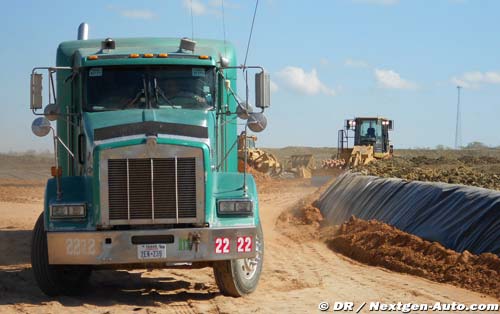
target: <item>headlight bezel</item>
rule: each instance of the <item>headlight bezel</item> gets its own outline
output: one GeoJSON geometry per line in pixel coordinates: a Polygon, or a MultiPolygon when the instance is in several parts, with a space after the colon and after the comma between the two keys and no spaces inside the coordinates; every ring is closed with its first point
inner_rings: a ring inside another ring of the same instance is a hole
{"type": "Polygon", "coordinates": [[[77,220],[85,219],[87,215],[87,207],[85,203],[63,203],[59,204],[50,204],[50,219],[56,220],[79,219],[77,220]]]}
{"type": "Polygon", "coordinates": [[[218,199],[217,202],[217,212],[218,216],[242,216],[249,217],[253,216],[254,210],[254,204],[253,200],[249,199],[218,199]]]}

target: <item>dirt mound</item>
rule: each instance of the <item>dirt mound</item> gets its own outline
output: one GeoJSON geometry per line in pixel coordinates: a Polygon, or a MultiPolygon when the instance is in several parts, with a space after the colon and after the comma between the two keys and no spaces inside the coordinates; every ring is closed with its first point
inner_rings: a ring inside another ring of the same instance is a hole
{"type": "Polygon", "coordinates": [[[373,175],[383,177],[394,177],[409,180],[440,182],[455,184],[461,184],[486,188],[500,190],[500,159],[488,156],[480,157],[467,155],[456,158],[441,157],[435,158],[430,158],[425,156],[407,157],[409,158],[398,157],[388,160],[381,160],[362,166],[356,168],[355,170],[368,175],[373,175]]]}
{"type": "Polygon", "coordinates": [[[323,221],[323,217],[319,209],[307,201],[301,200],[293,209],[283,213],[278,217],[278,223],[290,224],[297,225],[312,225],[316,227],[319,227],[321,221],[323,221]]]}
{"type": "Polygon", "coordinates": [[[447,249],[438,243],[426,241],[414,235],[408,234],[388,225],[374,220],[366,221],[352,217],[349,221],[341,225],[333,237],[327,240],[328,246],[333,250],[364,263],[375,266],[381,266],[391,270],[415,275],[439,282],[447,283],[500,298],[500,286],[498,279],[500,272],[500,258],[493,254],[487,253],[479,255],[474,255],[466,251],[462,253],[447,249]]]}
{"type": "Polygon", "coordinates": [[[297,225],[311,225],[318,228],[323,220],[323,216],[320,210],[316,205],[316,202],[319,198],[330,186],[335,179],[336,178],[332,178],[318,188],[315,192],[310,194],[306,197],[301,199],[290,208],[282,213],[278,218],[277,222],[278,226],[284,227],[288,224],[297,225]]]}

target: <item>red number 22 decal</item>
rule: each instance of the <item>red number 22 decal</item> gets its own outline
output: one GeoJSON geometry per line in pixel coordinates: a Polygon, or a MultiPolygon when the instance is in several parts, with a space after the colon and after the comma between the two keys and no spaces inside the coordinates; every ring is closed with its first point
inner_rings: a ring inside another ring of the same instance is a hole
{"type": "Polygon", "coordinates": [[[230,252],[230,243],[229,238],[216,238],[215,241],[215,253],[218,254],[226,254],[230,252]]]}
{"type": "Polygon", "coordinates": [[[251,252],[252,250],[252,237],[248,236],[244,237],[238,237],[237,240],[237,252],[241,253],[244,252],[251,252]]]}

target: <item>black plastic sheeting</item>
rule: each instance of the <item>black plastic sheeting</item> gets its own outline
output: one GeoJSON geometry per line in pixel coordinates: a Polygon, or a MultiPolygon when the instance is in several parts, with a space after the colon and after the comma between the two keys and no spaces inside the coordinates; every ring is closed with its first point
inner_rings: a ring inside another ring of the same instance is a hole
{"type": "Polygon", "coordinates": [[[491,190],[460,185],[391,179],[368,176],[348,172],[337,179],[322,195],[316,204],[327,221],[332,224],[340,224],[348,220],[352,215],[365,220],[374,219],[387,223],[409,233],[414,234],[428,240],[440,242],[444,246],[460,252],[467,250],[476,254],[491,252],[500,255],[500,191],[491,190]]]}

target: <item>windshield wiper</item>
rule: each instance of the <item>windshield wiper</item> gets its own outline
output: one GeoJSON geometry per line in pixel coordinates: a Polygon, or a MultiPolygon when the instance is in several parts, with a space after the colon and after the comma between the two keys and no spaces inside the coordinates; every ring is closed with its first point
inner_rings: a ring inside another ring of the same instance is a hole
{"type": "Polygon", "coordinates": [[[157,106],[159,106],[158,103],[159,97],[157,96],[161,96],[162,99],[166,101],[168,105],[173,107],[173,109],[175,105],[172,102],[165,94],[163,90],[159,87],[157,82],[157,78],[155,77],[153,80],[154,84],[155,98],[157,106]]]}
{"type": "Polygon", "coordinates": [[[131,101],[124,105],[123,109],[125,109],[134,105],[137,101],[141,99],[142,96],[146,97],[145,98],[146,108],[150,107],[149,105],[149,101],[148,97],[146,81],[145,77],[143,76],[142,80],[143,82],[143,87],[136,95],[131,101]]]}
{"type": "Polygon", "coordinates": [[[127,103],[123,106],[123,109],[128,109],[126,108],[133,106],[142,96],[146,97],[146,94],[144,89],[141,89],[132,100],[127,103]]]}

